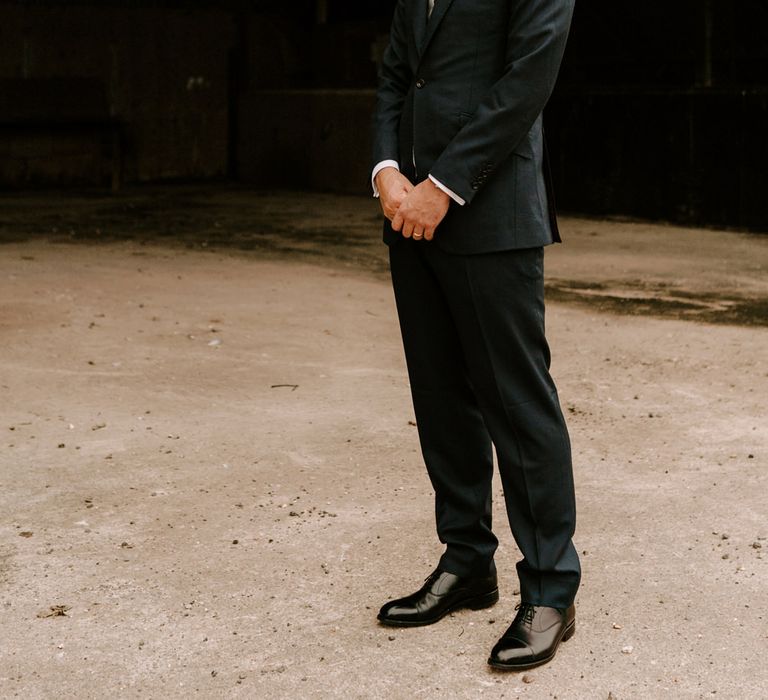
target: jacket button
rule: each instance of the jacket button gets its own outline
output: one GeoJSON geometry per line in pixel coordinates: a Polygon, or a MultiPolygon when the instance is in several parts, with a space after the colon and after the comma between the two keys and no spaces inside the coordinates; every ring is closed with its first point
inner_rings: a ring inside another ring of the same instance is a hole
{"type": "Polygon", "coordinates": [[[420,89],[424,87],[426,83],[425,82],[424,80],[420,78],[420,79],[417,80],[415,84],[418,89],[420,89]]]}

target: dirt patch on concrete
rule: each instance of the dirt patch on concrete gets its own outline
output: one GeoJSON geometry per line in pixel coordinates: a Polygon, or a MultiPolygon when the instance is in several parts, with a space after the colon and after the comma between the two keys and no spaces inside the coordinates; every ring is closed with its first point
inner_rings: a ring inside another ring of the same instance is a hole
{"type": "Polygon", "coordinates": [[[768,326],[768,299],[739,297],[735,295],[729,297],[718,294],[674,289],[663,285],[654,285],[628,281],[621,283],[590,283],[561,280],[547,284],[547,298],[553,301],[578,304],[611,313],[629,315],[648,315],[706,322],[739,325],[768,326]]]}

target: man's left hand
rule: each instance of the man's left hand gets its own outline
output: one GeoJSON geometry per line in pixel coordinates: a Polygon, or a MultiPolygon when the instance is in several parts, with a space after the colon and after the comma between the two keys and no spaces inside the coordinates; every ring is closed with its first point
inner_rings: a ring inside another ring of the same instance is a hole
{"type": "Polygon", "coordinates": [[[405,238],[421,239],[432,240],[436,229],[447,213],[450,205],[450,197],[435,185],[431,180],[427,179],[415,187],[402,202],[392,222],[392,228],[396,231],[400,231],[405,238]]]}

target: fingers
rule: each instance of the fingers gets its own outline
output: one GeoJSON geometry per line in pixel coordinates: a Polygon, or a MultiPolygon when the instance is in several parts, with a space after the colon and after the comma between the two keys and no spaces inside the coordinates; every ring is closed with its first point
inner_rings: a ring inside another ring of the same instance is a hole
{"type": "Polygon", "coordinates": [[[406,238],[412,238],[415,240],[420,240],[424,239],[431,240],[433,236],[434,230],[430,230],[426,229],[417,222],[405,220],[402,229],[402,235],[406,238]]]}
{"type": "Polygon", "coordinates": [[[399,185],[403,187],[398,193],[387,200],[387,210],[393,215],[391,219],[393,230],[401,233],[404,238],[412,238],[416,240],[433,240],[438,225],[445,215],[440,206],[444,203],[440,201],[435,202],[431,201],[429,189],[423,184],[414,187],[406,178],[401,178],[399,185]]]}
{"type": "Polygon", "coordinates": [[[384,216],[392,222],[400,206],[413,188],[406,179],[401,191],[392,194],[386,193],[382,193],[380,197],[380,203],[384,216]]]}
{"type": "Polygon", "coordinates": [[[392,219],[391,218],[392,223],[392,227],[394,231],[401,231],[404,221],[403,216],[399,208],[392,219]]]}
{"type": "Polygon", "coordinates": [[[426,226],[418,220],[420,219],[411,213],[400,208],[392,221],[392,228],[396,231],[400,231],[405,238],[412,238],[415,240],[420,240],[424,239],[431,240],[434,234],[434,227],[426,226]]]}

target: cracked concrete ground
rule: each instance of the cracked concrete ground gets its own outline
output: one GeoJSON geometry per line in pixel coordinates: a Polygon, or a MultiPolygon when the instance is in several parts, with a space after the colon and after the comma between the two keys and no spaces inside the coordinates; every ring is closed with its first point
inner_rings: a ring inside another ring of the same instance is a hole
{"type": "Polygon", "coordinates": [[[398,631],[377,626],[374,613],[385,600],[415,590],[441,553],[433,531],[431,491],[420,458],[375,203],[366,199],[197,187],[136,189],[112,196],[35,194],[3,196],[0,229],[0,522],[0,697],[311,698],[764,698],[768,680],[763,651],[768,641],[767,411],[768,379],[768,237],[623,222],[563,219],[566,244],[548,249],[548,325],[555,375],[572,434],[579,509],[576,543],[585,566],[576,633],[551,664],[523,675],[493,672],[484,665],[488,651],[514,615],[516,550],[506,524],[498,480],[495,509],[502,600],[492,610],[458,612],[433,627],[398,631]]]}

